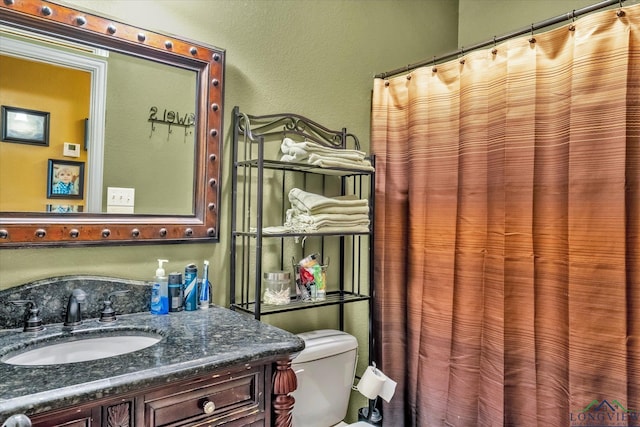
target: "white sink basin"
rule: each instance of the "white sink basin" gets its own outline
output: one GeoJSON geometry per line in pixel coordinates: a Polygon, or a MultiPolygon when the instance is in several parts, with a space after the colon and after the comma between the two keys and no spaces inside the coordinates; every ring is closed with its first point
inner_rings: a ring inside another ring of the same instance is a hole
{"type": "Polygon", "coordinates": [[[152,346],[161,340],[161,336],[137,335],[120,335],[114,336],[95,337],[63,342],[52,343],[48,345],[30,350],[26,350],[20,353],[2,360],[3,363],[17,365],[52,365],[73,363],[107,358],[137,351],[152,346]]]}

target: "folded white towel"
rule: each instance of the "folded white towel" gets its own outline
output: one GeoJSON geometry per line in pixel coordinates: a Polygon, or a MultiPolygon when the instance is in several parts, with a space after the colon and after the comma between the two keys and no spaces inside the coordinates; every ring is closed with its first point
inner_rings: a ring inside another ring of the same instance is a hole
{"type": "Polygon", "coordinates": [[[292,223],[305,224],[317,228],[328,226],[339,226],[362,225],[369,225],[369,219],[368,215],[362,214],[344,215],[346,214],[311,214],[301,213],[295,209],[289,209],[286,214],[285,226],[292,223]]]}
{"type": "Polygon", "coordinates": [[[326,233],[369,232],[370,225],[368,199],[359,199],[356,195],[349,195],[333,197],[329,197],[305,191],[298,188],[292,188],[288,195],[292,207],[286,212],[284,225],[280,226],[266,227],[262,230],[264,234],[298,233],[326,233]]]}
{"type": "Polygon", "coordinates": [[[357,225],[351,225],[349,226],[343,226],[323,227],[320,229],[316,230],[319,234],[320,232],[325,233],[366,233],[370,231],[369,226],[357,225]]]}
{"type": "MultiPolygon", "coordinates": [[[[264,227],[262,230],[263,234],[282,234],[291,233],[292,231],[290,227],[284,225],[282,226],[274,226],[264,227]]],[[[257,230],[258,229],[252,228],[251,227],[250,231],[256,232],[257,230]]]]}
{"type": "Polygon", "coordinates": [[[338,213],[346,213],[341,211],[342,208],[359,208],[366,207],[368,211],[368,200],[351,197],[328,197],[304,191],[297,188],[292,188],[288,195],[292,207],[297,208],[300,212],[313,213],[319,212],[328,213],[327,209],[332,208],[331,212],[338,213]]]}
{"type": "Polygon", "coordinates": [[[355,227],[359,229],[363,228],[368,230],[369,222],[368,218],[360,221],[335,221],[315,219],[313,215],[307,215],[305,216],[293,216],[286,221],[284,225],[295,232],[302,232],[306,233],[327,231],[325,229],[339,229],[350,230],[355,227]]]}
{"type": "Polygon", "coordinates": [[[323,167],[335,167],[353,169],[365,170],[370,171],[375,171],[371,164],[368,160],[362,160],[356,161],[348,159],[344,159],[337,156],[324,156],[315,154],[311,154],[308,159],[308,163],[316,166],[323,167]]]}
{"type": "Polygon", "coordinates": [[[295,155],[291,155],[285,154],[281,156],[280,161],[285,162],[296,162],[300,163],[300,160],[302,159],[298,159],[295,155]]]}
{"type": "Polygon", "coordinates": [[[355,206],[341,206],[337,207],[333,205],[322,206],[314,208],[310,213],[305,206],[296,201],[291,203],[293,208],[299,211],[297,212],[317,215],[322,214],[335,214],[352,215],[363,214],[368,216],[369,212],[369,208],[367,205],[355,206]]]}
{"type": "Polygon", "coordinates": [[[305,154],[309,155],[313,153],[352,159],[353,160],[361,160],[366,157],[366,153],[360,150],[335,148],[327,147],[311,141],[296,142],[290,138],[285,137],[281,144],[281,151],[284,153],[295,157],[299,160],[306,158],[305,154]]]}
{"type": "Polygon", "coordinates": [[[373,171],[370,161],[366,159],[366,153],[362,151],[353,149],[343,149],[326,147],[312,141],[296,142],[286,136],[281,143],[281,150],[284,154],[281,156],[280,161],[287,162],[306,162],[313,165],[324,168],[340,168],[364,170],[373,171]]]}
{"type": "Polygon", "coordinates": [[[308,153],[306,147],[303,143],[299,144],[295,142],[289,138],[284,138],[284,139],[281,145],[281,150],[284,154],[281,160],[284,161],[300,161],[305,159],[308,157],[308,153]],[[284,160],[286,156],[288,160],[284,160]]]}
{"type": "Polygon", "coordinates": [[[351,225],[347,226],[342,226],[324,227],[314,230],[309,230],[299,227],[299,229],[295,230],[287,226],[272,226],[263,228],[263,234],[268,235],[294,233],[365,233],[369,232],[369,226],[357,225],[351,225]]]}

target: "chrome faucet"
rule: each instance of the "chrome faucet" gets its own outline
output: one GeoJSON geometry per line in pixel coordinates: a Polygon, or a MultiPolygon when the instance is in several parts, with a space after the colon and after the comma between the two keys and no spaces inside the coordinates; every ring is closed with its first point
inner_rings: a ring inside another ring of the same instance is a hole
{"type": "Polygon", "coordinates": [[[86,293],[80,289],[74,289],[70,295],[66,311],[64,326],[72,327],[80,325],[82,323],[81,314],[81,309],[80,304],[85,303],[86,297],[86,293]]]}

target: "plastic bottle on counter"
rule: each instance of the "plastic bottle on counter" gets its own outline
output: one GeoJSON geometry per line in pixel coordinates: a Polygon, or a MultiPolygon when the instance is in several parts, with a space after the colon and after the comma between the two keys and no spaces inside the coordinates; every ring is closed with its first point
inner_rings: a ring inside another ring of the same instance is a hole
{"type": "Polygon", "coordinates": [[[186,311],[193,311],[198,309],[198,300],[199,302],[197,279],[197,266],[194,264],[190,264],[185,267],[184,280],[184,307],[186,311]]]}
{"type": "Polygon", "coordinates": [[[169,303],[170,301],[169,310],[171,312],[178,312],[183,310],[184,299],[183,296],[183,292],[182,273],[177,272],[173,272],[169,274],[169,282],[168,286],[169,290],[169,303]]]}
{"type": "Polygon", "coordinates": [[[152,314],[168,314],[169,310],[169,302],[168,279],[163,268],[163,264],[168,262],[168,260],[162,259],[158,259],[158,267],[155,273],[154,281],[152,287],[150,310],[152,314]]]}

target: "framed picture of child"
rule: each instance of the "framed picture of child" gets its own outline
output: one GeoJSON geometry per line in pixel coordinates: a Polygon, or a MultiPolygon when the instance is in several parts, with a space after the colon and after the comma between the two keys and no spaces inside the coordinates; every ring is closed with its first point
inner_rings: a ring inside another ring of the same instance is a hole
{"type": "Polygon", "coordinates": [[[84,162],[78,162],[53,159],[48,159],[48,166],[47,198],[74,199],[83,199],[84,175],[84,162]]]}

